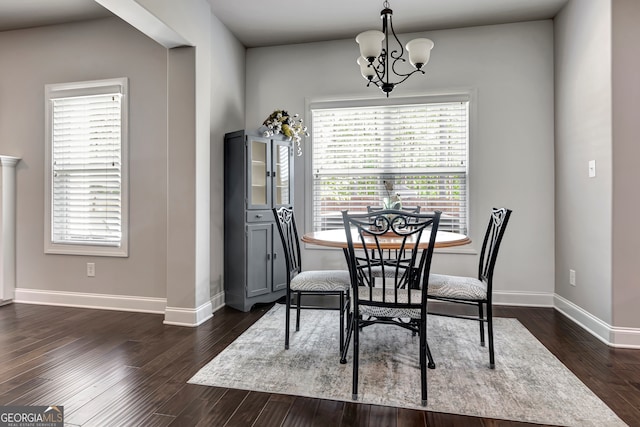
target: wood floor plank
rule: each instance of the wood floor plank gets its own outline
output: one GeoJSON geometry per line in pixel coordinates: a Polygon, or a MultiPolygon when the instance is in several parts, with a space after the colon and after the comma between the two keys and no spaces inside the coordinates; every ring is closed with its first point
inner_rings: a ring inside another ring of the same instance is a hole
{"type": "Polygon", "coordinates": [[[382,406],[378,406],[372,405],[370,409],[368,426],[373,427],[397,427],[398,410],[394,407],[382,406]]]}
{"type": "Polygon", "coordinates": [[[343,416],[340,425],[343,426],[368,426],[369,417],[370,405],[353,403],[354,402],[347,402],[343,411],[343,416]]]}
{"type": "Polygon", "coordinates": [[[215,387],[210,387],[192,384],[184,384],[178,391],[165,402],[162,406],[157,409],[155,413],[162,415],[167,415],[176,417],[181,414],[181,413],[189,403],[195,399],[199,399],[211,401],[218,401],[224,394],[226,389],[215,387]]]}
{"type": "Polygon", "coordinates": [[[293,427],[308,426],[313,423],[315,413],[319,403],[318,399],[314,399],[305,397],[297,397],[294,401],[282,425],[284,427],[293,427]]]}
{"type": "Polygon", "coordinates": [[[170,426],[175,427],[196,426],[197,424],[204,416],[208,411],[210,404],[207,400],[197,399],[193,399],[180,414],[179,416],[174,419],[170,426]]]}
{"type": "Polygon", "coordinates": [[[323,427],[329,425],[334,426],[339,425],[343,413],[345,402],[322,399],[319,403],[315,414],[311,424],[312,427],[323,427]]]}
{"type": "Polygon", "coordinates": [[[487,420],[459,415],[434,412],[427,412],[426,414],[427,426],[458,427],[487,427],[487,420]]]}
{"type": "Polygon", "coordinates": [[[277,427],[281,426],[295,400],[295,397],[286,395],[271,395],[268,401],[253,424],[254,427],[277,427]]]}
{"type": "Polygon", "coordinates": [[[167,427],[175,421],[175,417],[166,415],[154,414],[145,419],[143,424],[139,424],[147,427],[167,427]]]}
{"type": "Polygon", "coordinates": [[[117,342],[106,342],[97,346],[94,350],[84,353],[76,358],[72,358],[62,361],[39,375],[40,378],[50,379],[50,382],[22,396],[18,400],[33,405],[49,405],[67,400],[79,392],[79,384],[93,383],[98,373],[107,370],[115,370],[121,367],[115,357],[124,352],[131,344],[127,342],[118,344],[117,342]],[[77,365],[82,365],[84,370],[78,370],[77,365]]]}
{"type": "MultiPolygon", "coordinates": [[[[343,402],[202,386],[187,383],[188,379],[233,341],[265,313],[271,307],[263,306],[246,313],[225,307],[217,311],[214,317],[197,328],[187,328],[164,325],[162,315],[19,304],[0,306],[0,405],[15,404],[60,404],[65,406],[65,421],[68,426],[139,425],[147,426],[250,425],[258,427],[285,426],[376,426],[421,427],[426,425],[449,426],[524,427],[533,424],[362,404],[357,402],[343,402]]],[[[494,311],[496,316],[516,318],[629,425],[640,425],[640,350],[610,348],[554,309],[498,306],[494,311]]]]}
{"type": "Polygon", "coordinates": [[[425,427],[426,423],[425,412],[423,411],[407,409],[403,408],[398,408],[398,416],[397,423],[398,427],[425,427]]]}
{"type": "Polygon", "coordinates": [[[247,396],[231,417],[224,425],[229,427],[240,426],[250,426],[254,423],[269,399],[269,393],[249,392],[247,396]]]}
{"type": "Polygon", "coordinates": [[[202,417],[195,425],[197,427],[224,426],[243,403],[249,394],[247,390],[228,389],[222,397],[217,402],[213,403],[209,401],[207,403],[207,410],[202,417]]]}

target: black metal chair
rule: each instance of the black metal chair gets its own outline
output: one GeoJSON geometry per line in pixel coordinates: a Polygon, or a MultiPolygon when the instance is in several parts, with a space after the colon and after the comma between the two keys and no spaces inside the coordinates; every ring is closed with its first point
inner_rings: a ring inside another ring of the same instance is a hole
{"type": "Polygon", "coordinates": [[[287,272],[286,309],[285,332],[285,349],[289,348],[290,315],[292,294],[296,294],[296,331],[300,330],[300,314],[302,306],[301,301],[303,295],[333,295],[339,297],[340,327],[340,352],[342,353],[344,347],[345,315],[349,302],[350,276],[347,270],[332,270],[302,271],[299,239],[293,209],[285,207],[272,208],[285,253],[285,257],[287,272]]]}
{"type": "Polygon", "coordinates": [[[360,329],[373,324],[385,324],[398,326],[419,334],[420,346],[420,365],[422,404],[426,405],[427,394],[426,369],[435,367],[427,342],[427,332],[426,325],[427,313],[426,280],[428,276],[441,212],[420,214],[397,210],[384,210],[363,214],[350,214],[344,210],[343,218],[348,244],[347,256],[352,285],[351,292],[352,309],[345,348],[341,362],[346,364],[346,355],[349,342],[353,336],[353,369],[352,398],[357,401],[358,389],[358,372],[360,329]],[[383,257],[384,239],[390,232],[401,237],[402,242],[397,257],[383,257]],[[428,247],[421,250],[415,242],[428,242],[428,247]],[[382,269],[382,275],[378,276],[373,272],[382,269]],[[364,255],[356,254],[356,250],[362,250],[364,255]]]}
{"type": "Polygon", "coordinates": [[[512,211],[505,208],[493,208],[491,213],[491,217],[485,234],[479,261],[478,278],[436,274],[430,274],[428,286],[428,298],[440,301],[477,306],[479,316],[446,313],[441,311],[435,312],[429,312],[429,314],[466,319],[478,321],[480,325],[480,338],[481,346],[485,346],[484,324],[487,323],[489,347],[490,368],[495,368],[492,305],[493,274],[499,248],[512,211]]]}

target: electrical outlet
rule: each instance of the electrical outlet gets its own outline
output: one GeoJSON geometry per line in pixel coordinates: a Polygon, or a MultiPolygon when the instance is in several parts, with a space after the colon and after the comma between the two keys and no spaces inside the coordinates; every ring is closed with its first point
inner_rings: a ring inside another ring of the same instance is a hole
{"type": "Polygon", "coordinates": [[[576,286],[576,275],[575,270],[571,269],[569,271],[569,284],[573,286],[576,286]]]}
{"type": "Polygon", "coordinates": [[[88,277],[95,277],[95,263],[87,263],[86,268],[88,277]]]}

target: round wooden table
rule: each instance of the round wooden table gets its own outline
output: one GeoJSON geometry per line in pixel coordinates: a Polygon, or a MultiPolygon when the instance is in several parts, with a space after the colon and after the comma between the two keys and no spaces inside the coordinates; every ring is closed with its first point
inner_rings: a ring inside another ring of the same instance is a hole
{"type": "MultiPolygon", "coordinates": [[[[348,246],[346,235],[344,229],[337,229],[333,230],[328,230],[305,233],[300,240],[306,243],[321,246],[346,249],[348,246]]],[[[444,231],[438,231],[436,235],[436,242],[435,247],[440,248],[458,246],[469,244],[471,240],[467,235],[444,231]]],[[[389,234],[379,238],[381,249],[400,249],[402,242],[402,237],[389,232],[389,234]]],[[[352,230],[353,243],[355,248],[363,248],[356,231],[352,230]]],[[[419,242],[418,247],[423,249],[428,247],[428,238],[419,242]]],[[[415,244],[415,240],[408,239],[406,244],[412,245],[415,244]]]]}

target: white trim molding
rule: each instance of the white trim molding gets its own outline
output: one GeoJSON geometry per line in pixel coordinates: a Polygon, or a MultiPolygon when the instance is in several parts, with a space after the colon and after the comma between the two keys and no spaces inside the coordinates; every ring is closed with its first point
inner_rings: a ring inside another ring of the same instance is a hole
{"type": "Polygon", "coordinates": [[[0,155],[0,270],[0,301],[9,301],[14,299],[16,279],[16,178],[16,164],[21,159],[11,156],[0,155]]]}
{"type": "Polygon", "coordinates": [[[555,294],[554,297],[554,308],[559,311],[588,332],[606,344],[613,347],[625,348],[640,349],[640,328],[615,327],[603,321],[572,302],[559,295],[555,294]]]}
{"type": "Polygon", "coordinates": [[[211,303],[213,311],[214,313],[225,306],[225,295],[224,291],[223,291],[211,297],[211,303]]]}
{"type": "Polygon", "coordinates": [[[28,289],[24,288],[16,288],[14,302],[19,303],[61,306],[96,309],[124,311],[163,314],[166,306],[166,298],[156,298],[132,296],[85,293],[68,292],[28,289]]]}
{"type": "Polygon", "coordinates": [[[493,304],[498,305],[526,306],[533,307],[554,307],[554,294],[551,293],[539,292],[503,291],[495,290],[493,292],[493,304]]]}
{"type": "Polygon", "coordinates": [[[213,309],[212,302],[209,301],[196,308],[172,307],[166,307],[165,312],[165,319],[163,323],[168,325],[192,327],[196,327],[208,320],[213,316],[213,309]]]}

